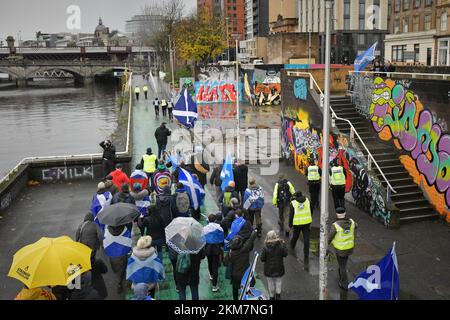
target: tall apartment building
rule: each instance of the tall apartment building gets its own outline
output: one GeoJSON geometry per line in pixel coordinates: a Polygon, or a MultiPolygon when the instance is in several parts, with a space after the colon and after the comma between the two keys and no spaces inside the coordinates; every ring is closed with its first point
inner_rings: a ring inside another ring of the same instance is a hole
{"type": "Polygon", "coordinates": [[[269,33],[269,4],[270,0],[245,0],[244,4],[245,34],[245,40],[240,42],[240,50],[247,59],[265,59],[267,55],[267,36],[269,33]]]}
{"type": "Polygon", "coordinates": [[[436,47],[437,25],[436,20],[437,0],[394,0],[391,2],[390,27],[391,34],[387,36],[385,41],[386,59],[390,60],[398,64],[412,63],[432,66],[436,65],[436,56],[437,52],[436,47]]]}
{"type": "MultiPolygon", "coordinates": [[[[361,53],[368,49],[371,45],[378,41],[378,49],[377,55],[384,56],[384,48],[383,44],[385,37],[389,30],[388,21],[389,4],[388,0],[339,0],[334,2],[333,12],[332,36],[332,57],[331,59],[333,63],[340,63],[346,60],[350,63],[361,53]]],[[[325,48],[325,0],[299,0],[297,10],[298,23],[300,32],[305,33],[319,33],[321,48],[325,48]]],[[[323,50],[321,49],[320,55],[322,64],[325,59],[323,50]]]]}
{"type": "Polygon", "coordinates": [[[207,10],[207,12],[216,16],[221,16],[222,12],[223,2],[225,0],[197,0],[197,11],[198,13],[204,10],[207,10]]]}

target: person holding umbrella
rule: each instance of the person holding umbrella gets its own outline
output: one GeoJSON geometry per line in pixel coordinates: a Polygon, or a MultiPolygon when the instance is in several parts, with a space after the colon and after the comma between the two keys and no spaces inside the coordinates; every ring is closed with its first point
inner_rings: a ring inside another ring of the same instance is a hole
{"type": "Polygon", "coordinates": [[[109,258],[112,269],[118,279],[117,293],[123,293],[123,283],[125,279],[128,259],[128,255],[132,249],[132,223],[140,214],[136,206],[132,204],[122,203],[117,203],[106,208],[97,216],[100,222],[106,225],[103,243],[105,253],[109,258]]]}

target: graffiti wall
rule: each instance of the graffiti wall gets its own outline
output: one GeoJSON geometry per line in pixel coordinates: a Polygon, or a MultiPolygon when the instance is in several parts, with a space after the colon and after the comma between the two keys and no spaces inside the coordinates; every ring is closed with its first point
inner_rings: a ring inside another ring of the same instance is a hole
{"type": "Polygon", "coordinates": [[[254,105],[263,105],[268,106],[281,104],[281,78],[280,71],[282,67],[281,65],[257,65],[252,69],[243,69],[241,72],[241,78],[244,79],[245,95],[245,100],[254,105]]]}
{"type": "MultiPolygon", "coordinates": [[[[284,157],[293,159],[296,170],[305,175],[307,174],[307,167],[313,164],[322,165],[322,113],[313,100],[309,92],[309,79],[294,77],[286,77],[283,81],[283,91],[282,138],[282,149],[284,157]]],[[[363,210],[387,225],[391,218],[391,213],[386,207],[386,203],[383,197],[385,193],[383,187],[376,176],[367,171],[364,155],[355,146],[351,144],[347,135],[330,133],[330,163],[336,160],[344,168],[346,175],[346,187],[347,197],[363,210]]]]}
{"type": "MultiPolygon", "coordinates": [[[[427,101],[431,94],[422,91],[437,90],[432,88],[420,88],[406,81],[395,81],[390,79],[374,78],[373,85],[374,89],[372,102],[370,106],[368,116],[372,123],[373,127],[381,139],[387,141],[393,140],[394,145],[404,154],[399,158],[415,181],[422,189],[427,198],[446,219],[450,222],[450,135],[447,131],[447,124],[450,117],[448,110],[448,96],[441,101],[447,100],[442,106],[436,101],[429,105],[421,99],[422,95],[427,101]]],[[[448,90],[443,93],[448,95],[448,90]]]]}
{"type": "Polygon", "coordinates": [[[195,84],[195,79],[192,77],[185,77],[179,79],[179,87],[182,92],[184,89],[188,89],[189,94],[193,97],[195,96],[195,87],[194,82],[195,84]]]}
{"type": "Polygon", "coordinates": [[[198,68],[196,73],[195,94],[197,103],[213,103],[232,102],[236,102],[237,94],[236,75],[236,68],[232,65],[225,66],[217,64],[210,64],[210,65],[198,68]]]}

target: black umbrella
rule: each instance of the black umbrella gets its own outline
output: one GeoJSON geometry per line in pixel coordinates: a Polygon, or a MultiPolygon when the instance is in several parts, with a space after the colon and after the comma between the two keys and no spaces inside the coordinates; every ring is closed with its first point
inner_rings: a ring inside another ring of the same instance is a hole
{"type": "Polygon", "coordinates": [[[113,227],[125,225],[130,223],[137,218],[140,214],[137,208],[134,204],[121,203],[117,203],[106,207],[99,213],[97,217],[100,223],[113,227]]]}

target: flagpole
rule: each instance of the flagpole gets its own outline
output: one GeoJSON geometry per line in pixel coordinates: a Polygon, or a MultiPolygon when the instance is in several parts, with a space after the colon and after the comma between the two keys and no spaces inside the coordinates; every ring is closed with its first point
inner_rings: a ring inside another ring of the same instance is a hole
{"type": "MultiPolygon", "coordinates": [[[[394,259],[391,258],[393,262],[392,265],[393,263],[392,269],[391,286],[391,299],[389,300],[393,300],[394,283],[394,275],[395,263],[394,259]]],[[[392,250],[395,254],[396,256],[395,248],[396,244],[396,242],[394,241],[392,250]]],[[[391,253],[392,255],[392,252],[391,253]]]]}

